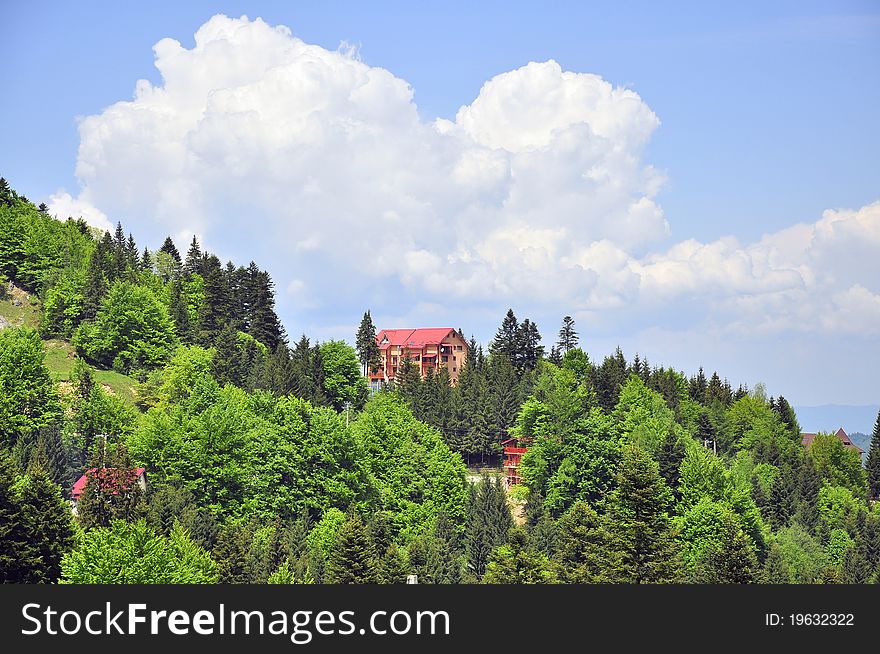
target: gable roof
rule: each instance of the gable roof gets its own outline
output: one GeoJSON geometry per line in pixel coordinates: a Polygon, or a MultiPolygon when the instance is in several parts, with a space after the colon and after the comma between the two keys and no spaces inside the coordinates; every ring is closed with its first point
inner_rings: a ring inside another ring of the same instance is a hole
{"type": "MultiPolygon", "coordinates": [[[[840,439],[846,448],[852,450],[857,451],[860,455],[864,453],[862,449],[853,443],[843,428],[841,427],[834,435],[839,439],[840,439]]],[[[803,446],[807,448],[811,447],[813,441],[817,435],[816,433],[801,433],[802,442],[803,446]]]]}
{"type": "MultiPolygon", "coordinates": [[[[71,490],[71,498],[76,499],[80,497],[86,486],[89,474],[95,472],[98,468],[90,468],[75,482],[71,490]]],[[[138,478],[145,473],[145,468],[140,467],[133,470],[136,478],[138,478]]]]}
{"type": "Polygon", "coordinates": [[[420,329],[383,329],[376,336],[380,349],[386,349],[391,346],[398,346],[406,348],[420,349],[428,345],[437,345],[456,331],[451,328],[422,328],[420,329]]]}

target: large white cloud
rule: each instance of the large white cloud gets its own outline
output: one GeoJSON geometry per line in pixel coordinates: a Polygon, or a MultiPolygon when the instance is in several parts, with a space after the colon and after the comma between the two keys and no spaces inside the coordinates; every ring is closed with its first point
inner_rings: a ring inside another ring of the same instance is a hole
{"type": "Polygon", "coordinates": [[[420,118],[410,85],[387,70],[362,63],[350,50],[331,51],[300,41],[285,27],[273,27],[259,20],[214,16],[197,31],[193,49],[167,38],[154,46],[160,85],[138,80],[134,97],[81,120],[77,175],[84,188],[78,199],[57,195],[52,210],[93,205],[131,230],[158,240],[166,233],[197,232],[209,247],[240,262],[255,259],[275,276],[285,317],[307,315],[293,330],[324,312],[354,315],[352,304],[416,321],[459,322],[516,305],[537,315],[575,314],[594,324],[640,326],[673,313],[742,332],[814,331],[877,334],[880,299],[880,202],[855,210],[839,210],[744,245],[731,236],[708,244],[686,239],[669,246],[670,226],[656,198],[665,176],[644,161],[643,150],[660,121],[638,94],[590,74],[563,71],[556,62],[531,63],[488,80],[476,98],[458,111],[454,120],[420,118]]]}

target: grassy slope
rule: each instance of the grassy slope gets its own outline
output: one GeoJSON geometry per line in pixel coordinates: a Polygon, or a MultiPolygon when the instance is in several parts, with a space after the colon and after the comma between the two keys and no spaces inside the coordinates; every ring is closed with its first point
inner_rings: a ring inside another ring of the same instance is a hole
{"type": "MultiPolygon", "coordinates": [[[[13,298],[0,301],[0,315],[8,321],[12,327],[22,326],[34,329],[39,327],[41,308],[37,300],[17,290],[13,298]],[[21,306],[14,306],[13,299],[20,300],[21,306]]],[[[58,339],[44,340],[45,362],[54,381],[59,382],[69,381],[76,355],[70,342],[58,339]]],[[[133,404],[135,395],[134,388],[137,384],[136,380],[110,370],[100,370],[96,369],[94,373],[95,380],[109,390],[129,403],[133,404]]]]}

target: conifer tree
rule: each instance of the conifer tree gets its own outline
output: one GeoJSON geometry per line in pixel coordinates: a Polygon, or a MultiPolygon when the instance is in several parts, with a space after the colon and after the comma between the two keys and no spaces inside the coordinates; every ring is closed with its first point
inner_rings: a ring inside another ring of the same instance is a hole
{"type": "Polygon", "coordinates": [[[140,268],[144,271],[151,271],[153,263],[151,254],[147,247],[144,247],[143,253],[142,253],[140,261],[140,268]]]}
{"type": "MultiPolygon", "coordinates": [[[[95,317],[108,288],[108,280],[105,271],[106,267],[107,247],[105,240],[100,240],[93,251],[90,258],[87,272],[86,285],[84,290],[82,315],[83,319],[91,319],[95,317]]],[[[105,232],[105,237],[109,237],[109,233],[105,232]]]]}
{"type": "Polygon", "coordinates": [[[159,252],[163,252],[169,255],[178,265],[181,264],[181,257],[179,252],[170,236],[167,236],[162,245],[159,252]]]}
{"type": "Polygon", "coordinates": [[[488,584],[536,584],[555,583],[557,579],[555,574],[546,555],[535,551],[529,547],[527,533],[520,527],[510,529],[507,541],[492,552],[482,581],[488,584]]]}
{"type": "Polygon", "coordinates": [[[376,341],[376,330],[371,317],[369,309],[367,310],[362,319],[356,338],[356,347],[361,365],[365,376],[370,372],[377,370],[380,364],[381,358],[381,352],[378,344],[376,341]]]}
{"type": "Polygon", "coordinates": [[[578,501],[573,504],[559,519],[556,535],[556,548],[553,558],[558,567],[560,579],[563,583],[577,584],[586,583],[598,583],[605,581],[606,549],[606,536],[601,527],[599,516],[587,503],[578,501]]]}
{"type": "Polygon", "coordinates": [[[16,487],[19,475],[12,457],[5,449],[0,448],[0,583],[21,583],[27,574],[27,562],[30,555],[30,551],[24,519],[16,487]]]}
{"type": "Polygon", "coordinates": [[[562,326],[559,332],[559,338],[557,343],[558,347],[563,355],[573,348],[577,347],[579,338],[577,333],[574,328],[574,320],[570,315],[563,318],[562,326]]]}
{"type": "Polygon", "coordinates": [[[659,473],[659,466],[649,455],[636,446],[626,446],[624,450],[617,478],[618,485],[609,498],[609,506],[603,521],[603,526],[612,555],[606,569],[611,581],[636,584],[672,582],[680,579],[681,569],[678,549],[674,540],[669,513],[672,503],[672,495],[659,473]]]}
{"type": "Polygon", "coordinates": [[[485,474],[476,486],[471,488],[471,495],[466,532],[466,557],[469,570],[478,579],[482,578],[491,553],[494,548],[503,543],[507,536],[508,531],[514,524],[506,499],[506,495],[497,478],[493,482],[485,474]]]}
{"type": "Polygon", "coordinates": [[[852,584],[863,584],[868,583],[872,573],[872,569],[865,555],[865,549],[863,544],[857,542],[847,550],[841,569],[841,577],[843,583],[852,584]]]}
{"type": "Polygon", "coordinates": [[[80,525],[85,529],[96,527],[108,527],[113,519],[120,519],[134,521],[146,515],[147,509],[144,493],[138,482],[137,477],[125,445],[121,443],[112,444],[106,443],[106,437],[95,442],[89,468],[86,472],[87,481],[77,506],[77,515],[80,525]]]}
{"type": "Polygon", "coordinates": [[[766,584],[786,584],[790,583],[791,579],[788,565],[778,544],[775,541],[771,546],[766,560],[764,564],[762,579],[766,584]]]}
{"type": "Polygon", "coordinates": [[[171,298],[169,312],[171,317],[174,322],[177,334],[181,342],[188,344],[193,342],[192,326],[190,322],[189,310],[186,299],[183,294],[180,279],[175,279],[171,281],[170,294],[171,298]]]}
{"type": "Polygon", "coordinates": [[[194,234],[183,265],[183,271],[185,275],[191,275],[195,273],[200,273],[200,269],[202,260],[202,252],[196,235],[194,234]]]}
{"type": "Polygon", "coordinates": [[[248,321],[248,333],[271,350],[286,340],[279,320],[274,310],[275,301],[272,280],[267,272],[259,270],[253,261],[247,269],[247,279],[245,283],[245,290],[249,312],[248,321]]]}
{"type": "Polygon", "coordinates": [[[325,573],[326,582],[336,584],[366,584],[377,583],[378,579],[375,555],[366,526],[357,514],[351,513],[341,528],[335,545],[329,556],[325,573]]]}
{"type": "Polygon", "coordinates": [[[515,361],[519,344],[519,323],[512,309],[509,309],[489,348],[491,354],[506,355],[511,362],[515,361]]]}
{"type": "Polygon", "coordinates": [[[207,347],[211,346],[228,320],[229,313],[228,296],[228,289],[223,271],[219,259],[213,255],[203,258],[202,269],[204,299],[200,310],[197,342],[207,347]]]}
{"type": "Polygon", "coordinates": [[[747,534],[743,530],[738,519],[732,516],[726,516],[721,527],[720,541],[712,546],[702,558],[698,568],[697,579],[698,583],[719,584],[744,584],[755,583],[759,578],[759,568],[754,546],[747,534]]]}
{"type": "Polygon", "coordinates": [[[880,411],[878,413],[873,432],[866,464],[867,475],[869,490],[871,497],[875,499],[880,499],[880,411]]]}
{"type": "Polygon", "coordinates": [[[219,571],[219,583],[228,584],[239,584],[248,582],[248,561],[253,535],[248,526],[240,523],[230,523],[223,527],[219,534],[214,548],[212,552],[212,557],[217,563],[219,571]]]}
{"type": "Polygon", "coordinates": [[[72,548],[74,531],[70,509],[66,501],[62,498],[60,489],[38,465],[33,465],[27,474],[21,490],[21,512],[30,552],[30,563],[28,572],[22,582],[27,583],[56,583],[61,575],[61,562],[64,555],[72,548]]]}
{"type": "Polygon", "coordinates": [[[680,477],[680,467],[685,455],[685,448],[684,444],[674,429],[670,428],[667,432],[665,439],[661,445],[657,455],[660,473],[676,499],[680,497],[678,489],[680,477]]]}

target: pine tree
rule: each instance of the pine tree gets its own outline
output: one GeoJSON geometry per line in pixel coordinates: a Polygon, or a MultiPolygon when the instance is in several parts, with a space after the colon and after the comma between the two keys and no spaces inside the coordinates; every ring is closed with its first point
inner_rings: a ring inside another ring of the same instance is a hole
{"type": "Polygon", "coordinates": [[[619,346],[615,351],[614,355],[606,357],[596,371],[596,388],[598,404],[607,412],[612,411],[619,399],[620,390],[626,381],[627,367],[626,360],[619,346]]]}
{"type": "Polygon", "coordinates": [[[150,252],[147,247],[144,247],[143,253],[142,253],[140,261],[140,266],[143,271],[152,271],[152,258],[150,252]]]}
{"type": "Polygon", "coordinates": [[[228,290],[225,277],[219,259],[213,255],[203,258],[202,269],[204,299],[200,310],[197,342],[207,347],[212,345],[228,320],[229,313],[228,290]]]}
{"type": "Polygon", "coordinates": [[[763,582],[769,584],[787,584],[791,582],[791,579],[788,565],[778,544],[774,542],[771,546],[766,560],[764,564],[763,575],[763,582]]]}
{"type": "Polygon", "coordinates": [[[557,581],[556,576],[547,557],[543,554],[529,548],[527,535],[521,527],[510,529],[506,543],[495,549],[490,556],[486,571],[482,579],[483,583],[492,584],[538,584],[553,583],[557,581]]]}
{"type": "Polygon", "coordinates": [[[83,296],[82,315],[83,319],[91,319],[95,317],[108,288],[108,280],[106,272],[108,250],[107,252],[109,233],[105,232],[104,238],[98,242],[90,257],[88,266],[86,284],[83,296]]]}
{"type": "Polygon", "coordinates": [[[512,309],[509,309],[489,348],[491,354],[505,355],[511,362],[515,361],[519,344],[519,324],[512,309]]]}
{"type": "Polygon", "coordinates": [[[171,317],[174,322],[177,334],[182,343],[191,344],[193,341],[192,326],[190,321],[188,304],[181,288],[182,284],[178,278],[171,281],[170,294],[171,297],[169,311],[171,317]]]}
{"type": "Polygon", "coordinates": [[[200,269],[202,260],[202,252],[196,235],[193,235],[193,237],[183,265],[183,271],[185,275],[189,276],[195,273],[200,273],[200,269]]]}
{"type": "Polygon", "coordinates": [[[525,372],[534,370],[537,366],[538,361],[543,357],[544,347],[540,345],[541,337],[536,324],[526,317],[520,325],[517,331],[516,340],[517,344],[512,361],[515,367],[521,375],[525,372]]]}
{"type": "Polygon", "coordinates": [[[181,257],[179,252],[170,236],[168,236],[164,241],[160,249],[160,252],[163,252],[169,255],[178,265],[181,264],[181,257]]]}
{"type": "Polygon", "coordinates": [[[872,573],[872,569],[866,557],[864,545],[860,543],[856,543],[847,550],[841,570],[842,583],[851,584],[863,584],[868,583],[872,573]]]}
{"type": "Polygon", "coordinates": [[[880,499],[880,411],[878,413],[873,432],[866,465],[869,490],[872,498],[880,499]]]}
{"type": "Polygon", "coordinates": [[[375,555],[367,529],[359,516],[353,513],[348,516],[345,523],[340,530],[335,546],[331,552],[327,564],[325,575],[328,583],[343,584],[367,584],[378,583],[375,555]]]}
{"type": "Polygon", "coordinates": [[[228,584],[239,584],[248,582],[248,560],[253,538],[253,534],[247,525],[231,523],[221,529],[212,553],[212,558],[217,562],[219,570],[219,583],[228,584]]]}
{"type": "Polygon", "coordinates": [[[680,466],[685,456],[685,446],[674,429],[670,428],[659,450],[657,455],[660,473],[667,485],[673,491],[673,496],[677,499],[679,495],[680,466]]]}
{"type": "Polygon", "coordinates": [[[6,450],[0,448],[0,583],[20,583],[25,579],[31,554],[21,505],[16,488],[19,475],[13,460],[6,450]]]}
{"type": "Polygon", "coordinates": [[[769,509],[770,513],[770,522],[774,529],[778,529],[786,526],[794,512],[794,499],[793,476],[789,467],[785,466],[779,470],[771,486],[769,509]]]}
{"type": "Polygon", "coordinates": [[[557,345],[552,345],[548,358],[549,362],[557,366],[561,366],[563,361],[562,353],[557,345]]]}
{"type": "Polygon", "coordinates": [[[635,584],[672,582],[680,579],[681,567],[677,545],[674,541],[669,514],[672,504],[672,495],[659,473],[659,466],[649,455],[636,446],[629,446],[624,448],[617,479],[618,485],[609,498],[609,506],[602,523],[612,555],[606,571],[612,581],[635,584]]]}
{"type": "Polygon", "coordinates": [[[598,583],[605,581],[606,549],[606,537],[601,527],[599,516],[587,503],[577,501],[559,519],[556,534],[556,549],[553,557],[558,567],[560,579],[563,583],[577,584],[582,583],[598,583]]]}
{"type": "Polygon", "coordinates": [[[274,298],[273,283],[268,273],[257,268],[255,263],[251,262],[247,270],[246,293],[249,311],[248,322],[248,333],[271,350],[275,348],[278,344],[286,341],[281,324],[274,310],[274,298]]]}
{"type": "Polygon", "coordinates": [[[27,474],[21,492],[21,513],[31,555],[30,569],[24,579],[24,583],[56,583],[61,574],[61,559],[72,548],[74,532],[70,508],[62,497],[60,489],[38,465],[33,465],[27,474]]]}
{"type": "Polygon", "coordinates": [[[494,548],[503,543],[507,536],[508,531],[514,524],[506,499],[506,495],[497,478],[493,482],[485,474],[476,486],[472,487],[466,531],[466,556],[468,568],[476,579],[480,579],[485,572],[490,554],[494,548]]]}
{"type": "Polygon", "coordinates": [[[381,360],[381,351],[376,340],[376,330],[371,318],[370,311],[366,310],[356,336],[356,347],[358,354],[359,360],[362,366],[364,377],[370,372],[378,370],[381,360]]]}
{"type": "Polygon", "coordinates": [[[212,373],[218,383],[222,385],[229,383],[244,389],[248,371],[246,367],[246,363],[243,359],[243,353],[239,344],[238,331],[227,323],[220,332],[215,341],[215,352],[212,362],[212,373]]]}
{"type": "Polygon", "coordinates": [[[563,355],[573,348],[577,347],[579,338],[577,333],[574,328],[574,319],[570,316],[565,316],[563,319],[562,326],[559,332],[559,339],[557,344],[563,355]]]}
{"type": "Polygon", "coordinates": [[[722,525],[720,542],[711,548],[701,560],[701,564],[698,569],[697,579],[698,583],[719,584],[744,584],[755,583],[759,577],[759,569],[754,547],[749,537],[743,530],[737,518],[728,515],[722,525]]]}
{"type": "Polygon", "coordinates": [[[8,184],[7,179],[0,177],[0,204],[4,204],[8,206],[11,206],[14,200],[14,193],[8,184]]]}

